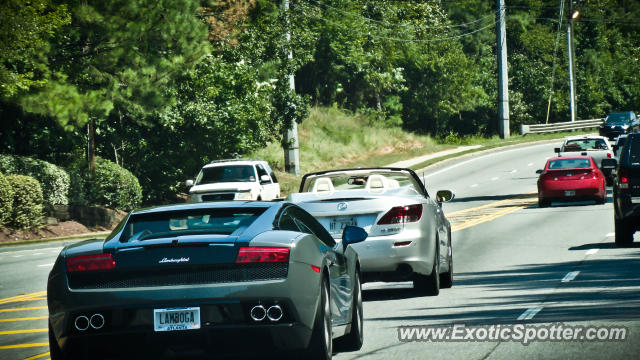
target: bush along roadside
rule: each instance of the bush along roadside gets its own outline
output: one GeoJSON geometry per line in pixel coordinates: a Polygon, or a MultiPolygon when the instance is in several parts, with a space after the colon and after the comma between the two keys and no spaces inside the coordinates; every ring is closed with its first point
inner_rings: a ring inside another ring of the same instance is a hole
{"type": "Polygon", "coordinates": [[[12,155],[0,154],[0,171],[6,174],[19,175],[26,175],[35,178],[40,184],[45,203],[53,205],[64,205],[68,204],[68,196],[70,184],[70,178],[68,173],[63,169],[51,163],[41,160],[27,157],[12,155]]]}
{"type": "Polygon", "coordinates": [[[10,184],[4,175],[0,171],[0,226],[2,226],[8,222],[11,216],[13,207],[13,192],[12,188],[10,184]]]}
{"type": "Polygon", "coordinates": [[[142,199],[142,189],[137,178],[129,171],[108,160],[96,156],[95,169],[95,175],[92,177],[86,161],[82,161],[75,163],[69,171],[71,175],[71,185],[70,198],[72,204],[81,205],[99,205],[114,209],[129,211],[140,206],[142,199]]]}
{"type": "Polygon", "coordinates": [[[12,227],[20,229],[37,226],[42,218],[43,206],[43,197],[40,183],[33,177],[22,175],[10,175],[5,177],[12,188],[13,196],[13,201],[12,212],[8,224],[12,227]]]}

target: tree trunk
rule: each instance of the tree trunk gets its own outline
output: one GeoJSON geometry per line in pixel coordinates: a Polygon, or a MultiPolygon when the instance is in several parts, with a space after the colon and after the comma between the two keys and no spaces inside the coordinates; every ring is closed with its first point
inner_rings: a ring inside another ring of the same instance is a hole
{"type": "Polygon", "coordinates": [[[94,141],[95,135],[95,122],[93,118],[90,118],[89,123],[89,162],[90,166],[91,176],[93,179],[95,176],[95,139],[94,141]]]}

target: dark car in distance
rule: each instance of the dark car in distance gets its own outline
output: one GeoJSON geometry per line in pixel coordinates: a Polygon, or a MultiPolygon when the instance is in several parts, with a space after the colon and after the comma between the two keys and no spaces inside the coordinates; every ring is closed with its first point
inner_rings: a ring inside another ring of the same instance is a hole
{"type": "Polygon", "coordinates": [[[627,112],[618,112],[609,114],[605,119],[605,121],[599,128],[599,133],[601,136],[605,136],[612,140],[619,136],[619,135],[632,133],[636,131],[640,131],[640,121],[632,110],[627,112]]]}
{"type": "Polygon", "coordinates": [[[47,294],[49,317],[50,355],[52,359],[154,358],[168,356],[180,358],[234,353],[280,351],[299,351],[297,356],[309,359],[331,359],[334,339],[345,349],[356,350],[363,346],[361,285],[358,256],[350,245],[364,240],[368,234],[360,227],[347,227],[337,241],[308,213],[296,205],[286,202],[239,202],[235,201],[169,205],[132,211],[105,240],[95,239],[67,246],[61,251],[48,278],[47,294]]]}
{"type": "Polygon", "coordinates": [[[630,245],[633,241],[633,237],[635,232],[640,229],[640,133],[633,133],[628,136],[627,139],[619,153],[619,161],[617,165],[617,169],[616,180],[613,186],[614,218],[615,224],[615,243],[619,246],[630,245]]]}

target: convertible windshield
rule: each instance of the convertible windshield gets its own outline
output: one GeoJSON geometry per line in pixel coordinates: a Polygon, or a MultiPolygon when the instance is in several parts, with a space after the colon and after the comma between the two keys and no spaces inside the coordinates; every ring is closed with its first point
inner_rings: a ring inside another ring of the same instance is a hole
{"type": "Polygon", "coordinates": [[[229,235],[238,229],[246,227],[255,221],[265,210],[264,208],[227,208],[223,209],[202,209],[132,215],[124,228],[120,241],[125,242],[141,241],[146,239],[192,235],[215,234],[229,235]]]}
{"type": "Polygon", "coordinates": [[[196,179],[195,185],[218,183],[225,182],[252,182],[256,181],[255,171],[252,165],[231,165],[227,166],[223,166],[207,167],[203,168],[196,179]]]}
{"type": "Polygon", "coordinates": [[[397,171],[355,170],[351,170],[319,175],[310,177],[306,180],[303,188],[303,192],[314,192],[318,193],[339,191],[360,190],[365,190],[372,194],[383,193],[390,191],[408,191],[417,194],[422,194],[421,188],[413,177],[408,173],[397,171]]]}
{"type": "Polygon", "coordinates": [[[558,160],[553,160],[549,162],[548,168],[552,170],[555,169],[573,169],[590,168],[591,164],[589,159],[562,159],[558,160]]]}
{"type": "Polygon", "coordinates": [[[608,150],[608,146],[604,140],[599,138],[593,139],[583,139],[569,140],[565,143],[564,147],[564,151],[571,151],[594,150],[608,150]]]}
{"type": "Polygon", "coordinates": [[[622,122],[630,120],[630,114],[628,113],[613,113],[609,115],[608,115],[605,122],[609,123],[622,122]]]}

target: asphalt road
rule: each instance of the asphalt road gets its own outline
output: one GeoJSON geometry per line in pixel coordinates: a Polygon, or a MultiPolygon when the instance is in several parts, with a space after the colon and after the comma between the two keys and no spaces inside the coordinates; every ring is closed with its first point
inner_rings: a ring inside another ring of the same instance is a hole
{"type": "MultiPolygon", "coordinates": [[[[640,252],[638,247],[616,248],[613,243],[613,217],[611,199],[604,206],[588,202],[554,204],[551,208],[538,209],[535,196],[537,175],[535,173],[553,153],[554,144],[547,143],[464,157],[427,170],[423,177],[431,194],[440,189],[453,189],[457,198],[443,206],[453,224],[454,286],[450,289],[443,289],[438,297],[423,297],[415,294],[410,283],[369,283],[364,285],[365,344],[360,351],[335,354],[336,359],[487,359],[540,358],[563,359],[636,358],[640,345],[640,252]],[[463,326],[507,327],[514,324],[532,326],[553,325],[567,327],[576,325],[627,327],[627,340],[618,342],[590,341],[533,342],[525,346],[519,341],[426,341],[405,342],[399,340],[399,327],[406,326],[463,326]]],[[[48,359],[46,324],[46,277],[62,244],[48,244],[21,248],[0,248],[0,359],[48,359]]]]}

